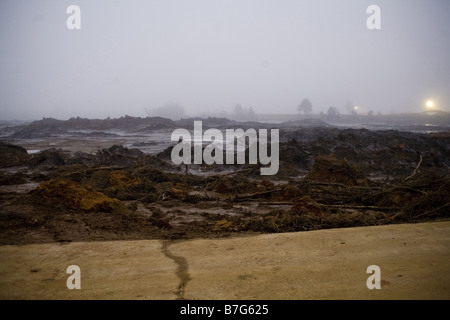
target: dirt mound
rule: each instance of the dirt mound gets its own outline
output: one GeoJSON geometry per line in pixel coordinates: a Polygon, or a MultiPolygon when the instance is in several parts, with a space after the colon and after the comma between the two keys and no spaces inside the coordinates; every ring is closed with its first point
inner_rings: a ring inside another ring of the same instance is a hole
{"type": "Polygon", "coordinates": [[[340,183],[347,186],[364,185],[368,185],[368,181],[360,171],[355,166],[351,166],[346,159],[342,160],[338,159],[335,154],[329,155],[318,155],[315,159],[314,163],[309,173],[306,177],[306,179],[313,181],[329,182],[334,183],[340,183]]]}
{"type": "Polygon", "coordinates": [[[89,187],[82,187],[77,183],[69,180],[59,179],[55,179],[43,183],[35,190],[39,195],[52,203],[62,204],[71,209],[84,211],[85,212],[96,212],[119,213],[127,213],[127,207],[119,200],[110,198],[101,193],[96,191],[89,187]]]}
{"type": "Polygon", "coordinates": [[[434,138],[445,139],[450,139],[450,129],[449,131],[437,132],[433,132],[429,133],[429,136],[434,138]]]}
{"type": "Polygon", "coordinates": [[[423,134],[412,132],[400,132],[395,130],[373,131],[362,129],[316,128],[302,128],[295,130],[282,132],[282,139],[280,143],[280,155],[283,155],[283,160],[302,170],[307,170],[311,169],[315,157],[321,154],[334,154],[340,159],[347,159],[350,163],[354,164],[367,176],[372,175],[398,177],[412,171],[416,166],[422,156],[422,168],[450,168],[450,148],[450,136],[446,133],[423,134]]]}
{"type": "Polygon", "coordinates": [[[26,149],[22,147],[16,145],[0,142],[0,167],[4,168],[23,165],[23,164],[29,157],[26,149]]]}
{"type": "Polygon", "coordinates": [[[138,149],[129,149],[124,147],[120,145],[115,145],[107,149],[103,149],[98,151],[96,155],[96,159],[99,164],[116,165],[128,166],[133,164],[139,157],[143,155],[143,152],[138,149]]]}
{"type": "Polygon", "coordinates": [[[22,155],[26,155],[28,154],[26,149],[20,146],[15,145],[2,142],[0,142],[0,154],[10,154],[19,156],[22,155]]]}
{"type": "Polygon", "coordinates": [[[33,154],[27,164],[31,167],[55,167],[62,166],[66,164],[66,160],[65,160],[68,156],[62,150],[58,149],[47,149],[49,150],[44,150],[36,154],[33,154]]]}
{"type": "Polygon", "coordinates": [[[109,180],[111,187],[118,191],[123,190],[125,190],[131,186],[141,184],[141,180],[138,178],[132,178],[127,172],[123,171],[114,171],[109,174],[109,180]]]}
{"type": "Polygon", "coordinates": [[[314,201],[314,200],[307,196],[301,198],[296,200],[293,205],[291,211],[296,213],[300,215],[305,214],[312,214],[318,217],[322,217],[324,213],[320,205],[314,201]]]}
{"type": "Polygon", "coordinates": [[[14,185],[23,184],[27,182],[26,175],[20,172],[16,172],[18,173],[10,174],[6,174],[0,173],[0,185],[14,185]]]}
{"type": "MultiPolygon", "coordinates": [[[[439,167],[447,169],[450,165],[450,158],[449,149],[450,142],[448,134],[424,134],[409,132],[399,132],[394,130],[378,131],[372,131],[365,129],[346,129],[317,127],[294,129],[283,129],[280,136],[280,156],[281,154],[279,173],[273,179],[284,179],[297,176],[305,173],[311,169],[317,156],[333,154],[339,159],[345,159],[350,163],[357,166],[359,171],[363,172],[366,177],[373,176],[382,176],[398,177],[412,171],[422,156],[422,167],[427,168],[439,167]]],[[[247,165],[241,166],[209,166],[201,165],[202,171],[226,170],[227,169],[242,170],[251,167],[247,165]]],[[[156,156],[163,160],[170,161],[172,147],[168,147],[156,156]]],[[[253,178],[260,176],[259,171],[255,170],[253,174],[253,178]]],[[[189,167],[196,169],[196,164],[189,167]]],[[[246,159],[248,156],[248,149],[246,149],[246,159]]],[[[191,147],[191,157],[194,151],[191,147]]]]}

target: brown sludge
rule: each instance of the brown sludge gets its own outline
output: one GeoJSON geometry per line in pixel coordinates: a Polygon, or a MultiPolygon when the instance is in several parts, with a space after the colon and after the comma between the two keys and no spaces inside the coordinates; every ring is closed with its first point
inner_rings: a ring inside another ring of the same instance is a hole
{"type": "MultiPolygon", "coordinates": [[[[8,181],[1,195],[1,231],[0,244],[40,243],[58,241],[85,241],[135,239],[181,239],[223,237],[240,234],[291,232],[334,228],[416,222],[445,219],[449,217],[450,178],[442,168],[418,170],[389,179],[379,180],[367,178],[357,166],[333,154],[317,155],[309,172],[303,177],[281,181],[271,181],[250,175],[252,168],[242,172],[200,176],[185,173],[183,169],[173,167],[167,171],[169,164],[152,156],[129,151],[121,146],[102,151],[101,157],[87,164],[65,154],[67,164],[50,166],[43,170],[36,169],[34,162],[21,172],[2,176],[3,181],[8,181]],[[22,185],[27,192],[14,192],[14,184],[22,185]],[[116,155],[118,151],[121,155],[120,159],[116,155]],[[27,185],[36,186],[25,189],[27,185]]],[[[22,165],[27,166],[26,160],[22,165]]]]}

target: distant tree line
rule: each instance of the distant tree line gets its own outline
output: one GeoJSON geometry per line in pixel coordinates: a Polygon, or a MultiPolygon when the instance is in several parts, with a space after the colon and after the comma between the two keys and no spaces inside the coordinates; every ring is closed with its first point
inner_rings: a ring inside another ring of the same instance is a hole
{"type": "Polygon", "coordinates": [[[255,120],[256,118],[256,114],[254,110],[251,106],[247,108],[242,107],[240,104],[237,104],[234,108],[231,117],[235,120],[255,120]]]}
{"type": "Polygon", "coordinates": [[[186,113],[184,108],[180,105],[174,102],[168,102],[161,107],[149,110],[147,108],[146,111],[149,116],[156,117],[160,117],[169,119],[174,120],[179,120],[186,116],[186,113]]]}
{"type": "MultiPolygon", "coordinates": [[[[309,99],[305,98],[299,105],[296,110],[301,114],[303,114],[305,119],[311,115],[313,110],[313,106],[309,99]]],[[[321,116],[325,116],[332,120],[339,118],[340,114],[340,110],[334,106],[330,106],[325,114],[322,110],[320,113],[321,116]]],[[[352,101],[348,101],[344,104],[343,109],[347,114],[354,115],[358,115],[358,108],[352,101]]],[[[367,114],[369,116],[374,116],[374,110],[369,110],[367,114]]],[[[378,112],[377,114],[379,115],[382,113],[378,112]]]]}

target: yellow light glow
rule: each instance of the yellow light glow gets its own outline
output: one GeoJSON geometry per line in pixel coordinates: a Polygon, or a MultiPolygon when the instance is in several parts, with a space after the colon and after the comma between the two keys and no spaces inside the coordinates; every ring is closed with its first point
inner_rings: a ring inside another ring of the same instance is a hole
{"type": "Polygon", "coordinates": [[[356,110],[360,109],[356,106],[353,108],[356,110]]]}
{"type": "Polygon", "coordinates": [[[428,100],[426,103],[426,107],[429,108],[433,108],[434,106],[434,102],[432,100],[428,100]]]}

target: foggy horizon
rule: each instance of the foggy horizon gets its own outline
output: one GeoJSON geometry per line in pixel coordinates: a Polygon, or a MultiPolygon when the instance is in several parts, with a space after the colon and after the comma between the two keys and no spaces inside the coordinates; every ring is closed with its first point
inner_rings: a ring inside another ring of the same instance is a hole
{"type": "Polygon", "coordinates": [[[64,120],[72,117],[93,118],[118,118],[126,115],[138,117],[152,116],[152,111],[167,105],[179,105],[187,116],[230,114],[236,105],[252,109],[258,114],[294,114],[304,98],[311,100],[313,113],[326,112],[330,105],[345,113],[344,105],[349,101],[358,106],[361,113],[372,112],[385,114],[426,111],[425,102],[433,99],[435,110],[450,111],[449,20],[450,2],[445,0],[420,1],[416,0],[375,1],[357,0],[336,1],[332,0],[238,1],[201,0],[189,1],[86,1],[82,0],[60,1],[4,1],[0,2],[0,120],[35,120],[48,117],[64,120]],[[69,30],[66,25],[67,7],[75,4],[81,8],[81,30],[69,30]],[[368,30],[366,23],[370,15],[366,11],[371,4],[381,8],[381,30],[368,30]]]}

